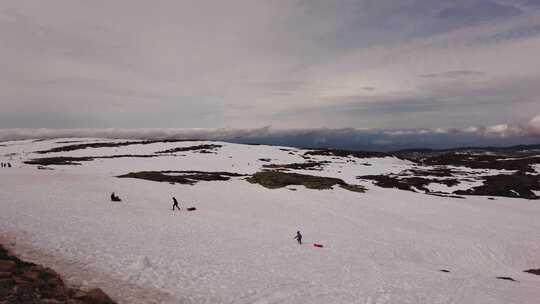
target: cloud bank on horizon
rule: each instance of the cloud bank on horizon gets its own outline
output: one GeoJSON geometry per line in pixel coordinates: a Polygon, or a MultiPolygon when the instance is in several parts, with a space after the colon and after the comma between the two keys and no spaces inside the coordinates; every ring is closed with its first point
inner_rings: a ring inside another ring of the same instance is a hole
{"type": "MultiPolygon", "coordinates": [[[[219,130],[263,130],[269,125],[282,130],[379,130],[377,134],[388,132],[416,132],[419,141],[430,134],[473,134],[487,138],[492,134],[505,134],[505,138],[522,138],[540,135],[540,70],[537,65],[540,48],[540,0],[469,0],[447,1],[417,0],[318,0],[142,1],[1,0],[0,31],[4,42],[0,46],[0,128],[8,129],[5,134],[19,128],[95,129],[99,128],[134,129],[165,128],[208,128],[210,133],[219,130]]],[[[374,140],[382,145],[393,140],[382,137],[374,140]]]]}
{"type": "Polygon", "coordinates": [[[348,128],[336,129],[322,128],[300,129],[275,129],[268,126],[260,128],[246,129],[208,129],[181,129],[169,128],[165,129],[143,128],[118,129],[114,128],[102,129],[27,129],[0,129],[0,143],[18,140],[24,140],[70,138],[98,138],[152,140],[177,139],[223,141],[238,143],[279,145],[306,148],[333,148],[355,150],[391,151],[415,148],[426,148],[441,149],[463,147],[508,146],[522,144],[538,144],[540,134],[532,129],[540,127],[540,116],[532,120],[527,128],[513,126],[506,124],[490,126],[477,126],[460,129],[446,129],[442,128],[430,129],[366,129],[348,128]]]}

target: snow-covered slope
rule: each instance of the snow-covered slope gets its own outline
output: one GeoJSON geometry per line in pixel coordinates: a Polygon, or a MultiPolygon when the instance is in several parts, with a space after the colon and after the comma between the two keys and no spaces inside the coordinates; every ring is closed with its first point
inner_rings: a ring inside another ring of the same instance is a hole
{"type": "MultiPolygon", "coordinates": [[[[21,255],[54,264],[71,282],[99,286],[122,303],[529,303],[537,303],[540,296],[540,277],[522,271],[540,267],[540,201],[498,197],[495,201],[482,196],[468,196],[464,199],[436,196],[375,186],[372,181],[357,176],[398,174],[419,167],[413,162],[392,157],[357,158],[326,155],[305,155],[306,151],[292,148],[234,144],[218,142],[130,142],[126,140],[76,139],[57,140],[0,142],[1,161],[11,163],[12,168],[0,168],[0,233],[21,255]],[[315,190],[296,185],[273,189],[246,182],[247,178],[270,164],[281,165],[306,162],[319,163],[320,167],[283,171],[309,175],[338,178],[349,184],[367,186],[365,194],[336,187],[329,190],[315,190]],[[225,181],[194,181],[193,185],[116,177],[128,173],[142,171],[194,171],[239,173],[225,181]],[[23,162],[42,157],[70,158],[81,165],[32,165],[23,162]],[[123,145],[46,152],[53,148],[100,142],[115,142],[123,145]],[[172,211],[172,195],[179,199],[181,207],[197,207],[196,212],[172,211]],[[293,238],[298,229],[304,234],[304,245],[299,246],[293,238]],[[123,202],[110,202],[109,195],[113,191],[122,198],[123,202]],[[511,277],[518,282],[496,279],[500,276],[511,277]],[[155,153],[179,148],[185,151],[155,153]],[[324,248],[313,247],[312,243],[322,243],[324,248]]],[[[457,189],[478,185],[471,168],[457,189]]],[[[428,186],[439,191],[446,189],[436,183],[428,186]]],[[[497,174],[495,170],[483,170],[482,175],[497,174]]]]}

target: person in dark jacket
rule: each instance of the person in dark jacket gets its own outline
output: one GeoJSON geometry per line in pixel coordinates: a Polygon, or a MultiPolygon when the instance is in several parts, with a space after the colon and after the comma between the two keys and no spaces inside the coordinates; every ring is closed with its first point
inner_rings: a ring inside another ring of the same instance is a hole
{"type": "Polygon", "coordinates": [[[113,191],[113,193],[111,193],[111,201],[118,202],[122,201],[121,200],[118,195],[117,197],[116,195],[113,191]]]}
{"type": "Polygon", "coordinates": [[[178,203],[177,199],[174,197],[172,197],[173,203],[173,210],[174,212],[175,208],[178,208],[178,210],[181,210],[178,203]]]}
{"type": "Polygon", "coordinates": [[[295,237],[293,238],[297,240],[299,244],[302,244],[302,235],[299,230],[298,232],[297,230],[297,233],[295,237]]]}

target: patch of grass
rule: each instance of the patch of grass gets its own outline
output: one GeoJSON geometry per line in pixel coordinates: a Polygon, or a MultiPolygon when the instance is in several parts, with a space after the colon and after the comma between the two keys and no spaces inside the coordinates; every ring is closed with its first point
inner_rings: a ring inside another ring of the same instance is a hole
{"type": "Polygon", "coordinates": [[[200,181],[226,181],[231,179],[231,177],[241,177],[246,175],[227,172],[213,172],[191,171],[141,171],[139,172],[133,172],[118,176],[118,178],[134,178],[147,180],[161,182],[166,182],[174,184],[177,183],[182,184],[193,185],[200,181]]]}
{"type": "Polygon", "coordinates": [[[266,188],[273,189],[281,188],[292,185],[302,185],[309,189],[315,189],[319,190],[332,189],[333,186],[338,185],[347,190],[357,192],[365,192],[365,187],[358,185],[351,185],[346,183],[342,180],[337,178],[315,176],[293,173],[288,173],[276,171],[263,171],[254,174],[254,175],[246,179],[249,182],[259,184],[266,188]]]}

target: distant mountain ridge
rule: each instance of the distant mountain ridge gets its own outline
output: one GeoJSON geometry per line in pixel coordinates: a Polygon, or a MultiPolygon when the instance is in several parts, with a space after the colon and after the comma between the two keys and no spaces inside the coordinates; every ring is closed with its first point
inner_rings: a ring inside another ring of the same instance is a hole
{"type": "Polygon", "coordinates": [[[474,150],[475,151],[484,151],[488,152],[490,151],[494,152],[507,151],[512,151],[535,150],[540,150],[540,144],[534,144],[532,145],[518,145],[502,147],[489,146],[481,147],[461,147],[442,149],[420,148],[403,149],[390,152],[388,153],[392,154],[413,153],[424,153],[451,152],[470,151],[474,150]]]}

